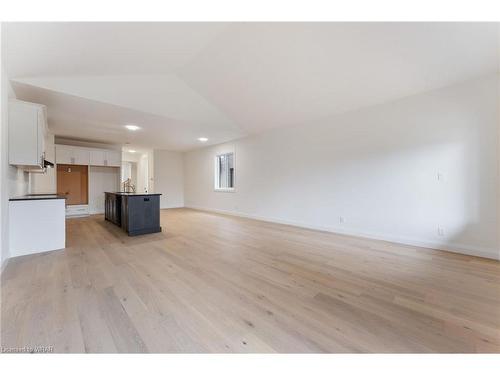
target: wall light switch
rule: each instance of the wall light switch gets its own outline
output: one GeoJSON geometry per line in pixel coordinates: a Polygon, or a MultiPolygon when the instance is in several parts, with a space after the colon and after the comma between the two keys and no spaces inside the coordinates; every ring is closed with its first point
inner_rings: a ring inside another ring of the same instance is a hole
{"type": "Polygon", "coordinates": [[[444,234],[444,228],[440,226],[438,226],[437,231],[438,236],[444,236],[445,232],[444,234]]]}

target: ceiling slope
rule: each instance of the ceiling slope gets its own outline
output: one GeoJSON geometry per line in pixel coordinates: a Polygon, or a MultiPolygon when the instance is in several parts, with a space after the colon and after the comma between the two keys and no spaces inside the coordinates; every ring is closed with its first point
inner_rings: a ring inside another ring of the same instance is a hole
{"type": "MultiPolygon", "coordinates": [[[[134,146],[139,147],[185,151],[197,146],[197,138],[206,134],[208,130],[204,124],[183,122],[174,118],[170,118],[136,110],[129,108],[84,98],[28,85],[14,81],[13,88],[18,98],[28,101],[46,105],[48,109],[48,121],[51,131],[58,136],[85,140],[134,146]],[[141,129],[132,133],[124,128],[124,124],[141,124],[141,129]]],[[[241,131],[221,126],[211,126],[210,130],[211,138],[209,144],[224,142],[244,136],[241,131]]]]}
{"type": "Polygon", "coordinates": [[[312,119],[388,101],[452,84],[473,77],[498,72],[498,24],[492,23],[296,23],[268,24],[242,24],[233,26],[230,33],[222,33],[194,59],[180,70],[180,75],[188,84],[210,100],[247,132],[258,132],[274,127],[304,123],[312,119]]]}
{"type": "Polygon", "coordinates": [[[129,23],[9,23],[2,34],[7,71],[19,98],[36,100],[49,106],[49,126],[56,134],[96,140],[121,142],[125,139],[140,146],[180,150],[203,146],[195,140],[201,136],[208,137],[210,145],[275,128],[307,123],[316,119],[434,89],[479,76],[499,71],[499,23],[129,23]],[[125,123],[135,123],[143,129],[135,134],[122,134],[125,123]]]}
{"type": "Polygon", "coordinates": [[[175,119],[189,123],[193,123],[208,127],[236,127],[226,116],[203,97],[186,85],[183,81],[172,74],[166,75],[136,75],[94,76],[38,77],[14,79],[13,81],[36,87],[67,94],[74,96],[128,108],[156,115],[175,119]]]}

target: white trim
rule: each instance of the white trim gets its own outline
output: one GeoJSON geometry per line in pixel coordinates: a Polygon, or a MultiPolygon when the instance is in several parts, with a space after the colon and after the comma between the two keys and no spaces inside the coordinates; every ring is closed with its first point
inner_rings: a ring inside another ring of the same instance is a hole
{"type": "Polygon", "coordinates": [[[10,257],[5,259],[4,260],[2,264],[1,263],[0,272],[0,276],[2,275],[5,270],[6,267],[9,261],[10,257]]]}
{"type": "Polygon", "coordinates": [[[235,188],[214,188],[214,191],[217,192],[228,192],[233,193],[235,192],[235,188]]]}
{"type": "Polygon", "coordinates": [[[473,247],[468,245],[453,243],[436,242],[404,237],[381,234],[377,233],[359,232],[347,230],[337,227],[327,227],[311,225],[306,223],[244,213],[233,211],[215,209],[197,206],[189,206],[184,206],[191,209],[228,215],[247,218],[274,223],[294,226],[309,229],[351,236],[390,242],[407,245],[451,252],[466,255],[475,256],[497,260],[500,260],[500,253],[497,248],[481,247],[473,247]]]}
{"type": "Polygon", "coordinates": [[[89,205],[88,204],[85,204],[81,205],[66,205],[65,210],[65,214],[66,218],[85,217],[90,215],[91,214],[89,205]]]}

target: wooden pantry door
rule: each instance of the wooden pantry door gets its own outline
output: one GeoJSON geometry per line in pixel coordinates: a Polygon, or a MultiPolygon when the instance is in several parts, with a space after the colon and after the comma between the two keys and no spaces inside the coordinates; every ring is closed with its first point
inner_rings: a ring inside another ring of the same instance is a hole
{"type": "Polygon", "coordinates": [[[73,165],[57,164],[57,194],[67,195],[66,204],[69,205],[81,205],[88,204],[88,166],[78,165],[73,165]]]}

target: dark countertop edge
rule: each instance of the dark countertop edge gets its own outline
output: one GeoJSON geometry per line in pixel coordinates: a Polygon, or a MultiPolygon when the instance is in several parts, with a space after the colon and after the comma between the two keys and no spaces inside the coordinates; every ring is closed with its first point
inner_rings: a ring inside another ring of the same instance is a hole
{"type": "Polygon", "coordinates": [[[116,192],[105,192],[105,194],[111,194],[125,196],[159,196],[163,194],[161,193],[134,193],[116,192]]]}
{"type": "Polygon", "coordinates": [[[51,194],[43,195],[45,194],[37,194],[33,195],[28,195],[9,198],[9,201],[13,201],[32,200],[43,200],[62,199],[67,199],[67,197],[63,195],[51,194]]]}

